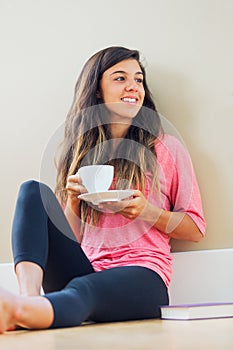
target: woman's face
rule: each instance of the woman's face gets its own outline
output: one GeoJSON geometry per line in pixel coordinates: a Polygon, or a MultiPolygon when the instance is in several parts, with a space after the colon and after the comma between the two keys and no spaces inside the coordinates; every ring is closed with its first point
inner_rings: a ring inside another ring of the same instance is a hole
{"type": "Polygon", "coordinates": [[[132,121],[132,118],[134,118],[140,109],[143,104],[145,93],[143,82],[143,74],[141,69],[138,63],[135,59],[128,59],[122,61],[111,67],[103,73],[102,78],[100,82],[100,89],[99,93],[111,115],[111,121],[123,121],[127,123],[132,121]]]}

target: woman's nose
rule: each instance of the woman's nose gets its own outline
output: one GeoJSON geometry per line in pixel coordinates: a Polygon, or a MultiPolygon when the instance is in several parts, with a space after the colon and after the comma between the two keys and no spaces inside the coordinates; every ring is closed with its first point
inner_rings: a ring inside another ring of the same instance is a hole
{"type": "Polygon", "coordinates": [[[129,80],[131,81],[127,81],[126,87],[125,87],[127,91],[137,91],[138,89],[138,88],[137,84],[135,80],[129,80]]]}

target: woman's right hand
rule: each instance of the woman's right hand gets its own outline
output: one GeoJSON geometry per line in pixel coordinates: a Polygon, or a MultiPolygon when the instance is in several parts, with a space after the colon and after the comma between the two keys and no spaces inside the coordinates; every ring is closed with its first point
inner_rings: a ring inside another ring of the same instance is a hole
{"type": "Polygon", "coordinates": [[[67,177],[66,189],[67,191],[67,202],[66,206],[67,206],[75,212],[77,212],[79,208],[80,200],[78,197],[80,194],[87,192],[86,188],[83,186],[81,178],[76,174],[67,177]]]}

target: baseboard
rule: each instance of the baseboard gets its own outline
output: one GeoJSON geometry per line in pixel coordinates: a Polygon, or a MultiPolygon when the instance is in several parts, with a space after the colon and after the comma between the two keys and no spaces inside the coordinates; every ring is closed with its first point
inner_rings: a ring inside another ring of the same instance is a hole
{"type": "MultiPolygon", "coordinates": [[[[170,302],[172,304],[209,302],[220,301],[229,301],[233,302],[233,249],[221,249],[217,250],[209,250],[173,253],[172,252],[173,262],[173,277],[169,288],[170,302]]],[[[12,263],[6,263],[4,264],[0,264],[0,285],[13,292],[18,292],[18,286],[14,271],[14,267],[12,263]]]]}
{"type": "Polygon", "coordinates": [[[233,249],[220,249],[218,250],[209,250],[185,252],[173,253],[173,275],[169,290],[171,304],[208,302],[221,301],[233,301],[233,249]]]}
{"type": "Polygon", "coordinates": [[[13,263],[4,263],[0,264],[0,286],[4,287],[5,288],[12,292],[18,293],[18,286],[17,281],[14,270],[14,266],[13,263]]]}

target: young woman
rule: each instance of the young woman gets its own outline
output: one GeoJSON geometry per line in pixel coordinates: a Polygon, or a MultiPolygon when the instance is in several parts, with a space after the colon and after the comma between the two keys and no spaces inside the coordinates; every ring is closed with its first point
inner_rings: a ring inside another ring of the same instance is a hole
{"type": "Polygon", "coordinates": [[[12,240],[15,268],[19,284],[20,295],[14,295],[2,289],[0,293],[0,332],[20,326],[32,329],[76,326],[87,320],[101,322],[156,318],[160,317],[160,305],[169,304],[168,289],[171,278],[170,238],[183,239],[198,242],[205,233],[205,221],[203,215],[200,194],[189,156],[182,144],[175,138],[163,132],[160,120],[146,82],[146,73],[140,61],[139,52],[122,47],[109,47],[93,55],[86,63],[76,84],[73,103],[66,120],[63,147],[58,164],[57,181],[55,194],[44,184],[34,181],[28,181],[21,186],[17,202],[13,225],[12,240]],[[79,195],[87,191],[76,173],[80,167],[89,164],[114,164],[114,180],[110,189],[133,188],[133,196],[118,202],[101,203],[97,206],[79,199],[79,195]],[[41,286],[45,292],[41,296],[41,286]]]}

